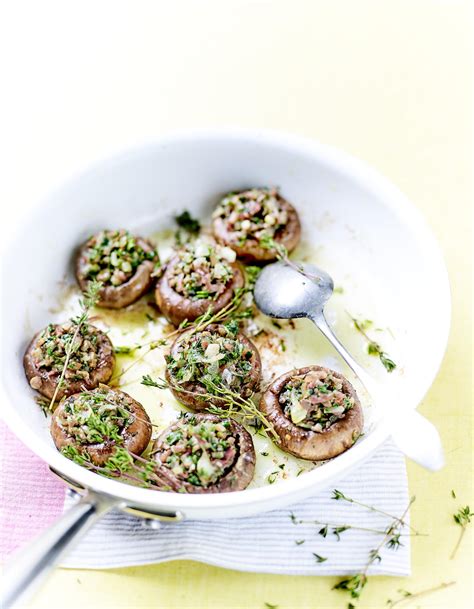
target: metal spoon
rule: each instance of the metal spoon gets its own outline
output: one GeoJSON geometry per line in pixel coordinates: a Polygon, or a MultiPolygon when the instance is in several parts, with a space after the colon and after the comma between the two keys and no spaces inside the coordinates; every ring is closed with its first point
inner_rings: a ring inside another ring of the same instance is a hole
{"type": "Polygon", "coordinates": [[[436,470],[441,468],[444,463],[443,451],[439,435],[433,424],[413,409],[406,408],[387,393],[387,388],[370,376],[367,372],[352,356],[337,338],[328,324],[324,314],[324,306],[333,293],[334,285],[332,278],[324,271],[314,265],[281,261],[266,266],[261,272],[255,285],[254,294],[256,304],[263,313],[271,317],[284,319],[308,317],[331,343],[367,390],[374,402],[393,403],[389,411],[392,437],[400,449],[408,456],[428,469],[436,470]]]}

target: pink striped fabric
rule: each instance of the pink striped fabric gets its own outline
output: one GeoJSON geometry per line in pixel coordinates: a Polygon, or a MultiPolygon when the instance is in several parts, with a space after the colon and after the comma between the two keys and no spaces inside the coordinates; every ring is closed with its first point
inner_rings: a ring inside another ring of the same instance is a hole
{"type": "Polygon", "coordinates": [[[62,512],[65,493],[65,486],[51,474],[46,464],[17,439],[4,423],[0,420],[0,475],[1,479],[0,524],[0,561],[5,561],[16,548],[24,544],[34,537],[51,523],[62,512]]]}

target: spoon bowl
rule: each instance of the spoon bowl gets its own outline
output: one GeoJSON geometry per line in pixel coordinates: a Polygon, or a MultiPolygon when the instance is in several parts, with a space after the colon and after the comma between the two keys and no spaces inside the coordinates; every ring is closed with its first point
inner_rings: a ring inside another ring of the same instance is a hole
{"type": "Polygon", "coordinates": [[[265,314],[271,317],[284,319],[308,317],[322,311],[326,303],[332,295],[334,287],[333,281],[329,274],[312,264],[308,264],[280,261],[265,267],[261,272],[255,284],[254,295],[255,301],[259,309],[265,314]]]}

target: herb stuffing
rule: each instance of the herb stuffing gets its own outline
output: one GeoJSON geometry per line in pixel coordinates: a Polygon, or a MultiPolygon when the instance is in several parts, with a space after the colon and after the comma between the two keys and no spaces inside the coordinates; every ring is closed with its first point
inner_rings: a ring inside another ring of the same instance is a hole
{"type": "Polygon", "coordinates": [[[158,254],[150,247],[145,246],[145,242],[133,236],[126,230],[103,230],[89,239],[83,250],[84,263],[80,271],[84,279],[100,281],[106,287],[119,287],[130,279],[141,264],[146,261],[158,263],[158,254]]]}
{"type": "Polygon", "coordinates": [[[192,300],[205,299],[215,299],[222,294],[233,277],[234,271],[231,265],[236,260],[236,254],[231,248],[211,244],[202,240],[198,240],[193,243],[189,243],[178,252],[176,262],[172,265],[169,278],[169,285],[179,294],[192,300]]]}
{"type": "Polygon", "coordinates": [[[232,466],[238,456],[238,447],[236,443],[236,439],[232,433],[230,420],[203,420],[191,415],[185,417],[169,431],[161,441],[159,449],[154,453],[154,457],[170,470],[179,479],[194,486],[207,487],[217,482],[232,466]]]}
{"type": "Polygon", "coordinates": [[[344,391],[343,384],[341,380],[325,370],[312,370],[304,375],[291,378],[284,388],[279,397],[279,402],[285,414],[295,425],[318,432],[322,432],[344,416],[354,405],[354,399],[344,391]]]}
{"type": "MultiPolygon", "coordinates": [[[[38,369],[60,374],[65,364],[69,346],[71,351],[65,374],[65,379],[75,381],[88,380],[91,371],[95,369],[99,362],[99,355],[97,351],[98,329],[87,323],[83,323],[74,337],[78,325],[72,320],[61,324],[49,324],[39,335],[32,353],[38,369]]],[[[30,384],[34,389],[36,379],[32,377],[30,384]]]]}
{"type": "Polygon", "coordinates": [[[248,340],[238,333],[239,327],[235,319],[223,324],[209,326],[200,332],[185,334],[176,341],[175,345],[167,359],[167,371],[174,382],[180,385],[195,384],[207,392],[217,396],[214,386],[222,384],[228,389],[239,392],[244,398],[252,394],[256,387],[255,378],[251,373],[255,368],[256,351],[248,340]]]}
{"type": "Polygon", "coordinates": [[[214,219],[219,218],[225,221],[227,231],[232,234],[232,240],[242,246],[248,238],[259,241],[264,237],[274,237],[281,228],[285,227],[288,221],[288,211],[282,204],[282,200],[279,196],[276,188],[255,188],[241,192],[231,192],[222,199],[213,214],[214,219]]]}
{"type": "Polygon", "coordinates": [[[122,432],[135,418],[129,408],[133,401],[124,394],[100,388],[93,391],[84,392],[66,398],[57,417],[57,421],[61,428],[79,445],[101,444],[111,442],[123,444],[122,432]]]}

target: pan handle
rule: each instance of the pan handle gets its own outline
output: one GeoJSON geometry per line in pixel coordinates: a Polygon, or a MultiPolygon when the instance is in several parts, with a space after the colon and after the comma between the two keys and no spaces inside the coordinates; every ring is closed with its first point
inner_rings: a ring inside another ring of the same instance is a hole
{"type": "Polygon", "coordinates": [[[118,505],[118,500],[87,491],[75,505],[61,516],[52,526],[42,533],[30,544],[15,554],[10,562],[5,566],[1,607],[7,609],[16,605],[20,600],[24,602],[35,590],[61,558],[84,534],[89,528],[107,512],[118,505]]]}

